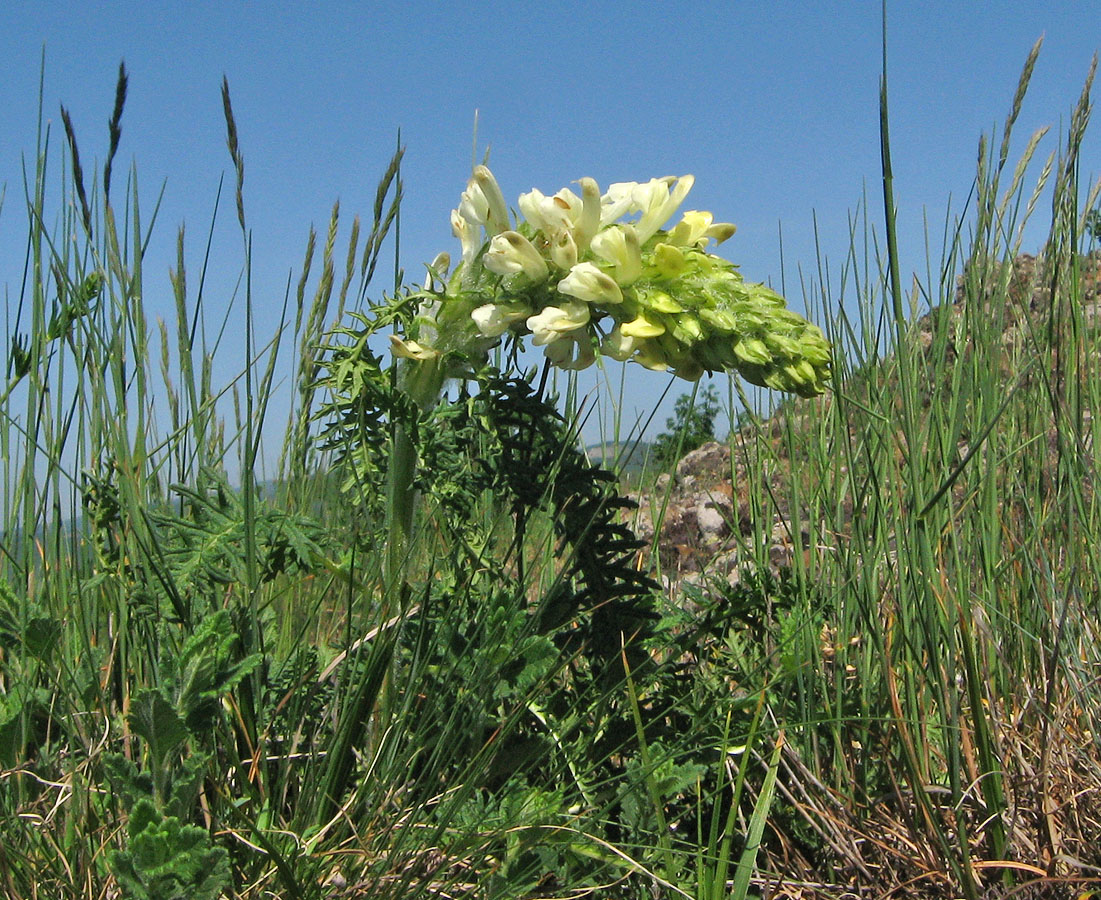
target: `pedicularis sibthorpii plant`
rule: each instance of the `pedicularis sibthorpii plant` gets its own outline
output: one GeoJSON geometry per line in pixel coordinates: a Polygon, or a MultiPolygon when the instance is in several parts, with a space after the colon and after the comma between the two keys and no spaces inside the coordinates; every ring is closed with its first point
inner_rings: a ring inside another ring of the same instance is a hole
{"type": "MultiPolygon", "coordinates": [[[[379,302],[334,331],[323,362],[325,445],[335,451],[345,474],[344,486],[367,520],[381,521],[385,545],[380,603],[386,615],[423,617],[424,593],[425,557],[454,560],[450,590],[492,597],[519,575],[520,593],[493,614],[494,628],[513,633],[511,654],[527,657],[522,684],[556,675],[559,687],[526,708],[505,745],[508,753],[527,754],[548,783],[566,784],[590,811],[603,810],[622,829],[631,794],[653,781],[651,762],[631,768],[624,761],[662,738],[671,721],[665,707],[645,725],[624,697],[652,684],[656,585],[639,569],[639,545],[619,515],[631,505],[617,496],[612,477],[591,466],[577,447],[577,434],[544,392],[548,367],[577,371],[601,355],[696,380],[706,371],[739,372],[754,382],[811,396],[821,393],[830,376],[830,350],[820,330],[786,309],[783,299],[765,286],[745,283],[734,265],[707,251],[710,244],[732,236],[734,226],[714,223],[710,213],[690,211],[665,231],[692,184],[691,175],[612,185],[604,195],[590,177],[549,197],[534,189],[517,200],[523,218],[513,223],[499,185],[486,166],[477,166],[450,219],[462,253],[452,272],[448,253],[432,261],[426,286],[379,302]],[[546,355],[543,378],[517,374],[518,353],[527,338],[546,355]],[[371,339],[386,329],[397,373],[372,348],[371,339]],[[441,527],[450,537],[447,552],[426,550],[426,535],[441,527]],[[449,381],[458,384],[458,397],[442,401],[449,381]],[[491,497],[488,526],[477,497],[491,497]]],[[[400,700],[401,666],[395,657],[371,694],[381,723],[400,700]]],[[[676,881],[686,858],[663,843],[663,873],[676,881]]],[[[479,653],[498,654],[501,645],[477,647],[464,637],[464,670],[479,653]]],[[[445,628],[483,615],[452,604],[445,628]]],[[[348,724],[355,743],[369,731],[359,713],[348,724]]],[[[349,783],[346,769],[328,783],[334,796],[349,783]]],[[[762,821],[767,803],[759,803],[756,821],[762,821]]],[[[502,762],[491,752],[491,773],[502,762]]],[[[654,766],[672,764],[658,753],[654,766]]],[[[723,840],[734,839],[729,822],[723,840]]]]}
{"type": "MultiPolygon", "coordinates": [[[[822,393],[830,376],[830,349],[821,331],[787,308],[782,297],[764,285],[745,282],[733,264],[707,251],[709,246],[732,237],[735,225],[714,222],[711,212],[687,211],[665,231],[695,181],[691,175],[612,184],[604,194],[592,177],[578,179],[579,194],[566,187],[549,197],[536,188],[518,197],[521,216],[514,224],[499,184],[486,166],[478,165],[451,216],[452,231],[461,242],[461,259],[450,273],[451,255],[442,252],[429,267],[429,285],[376,312],[375,318],[353,335],[359,343],[378,326],[400,320],[403,333],[390,335],[392,352],[403,361],[399,385],[416,407],[431,409],[448,378],[474,379],[487,363],[489,352],[504,341],[510,361],[526,336],[542,349],[548,364],[573,371],[593,365],[598,354],[695,380],[705,372],[737,372],[753,383],[810,397],[822,393]],[[393,314],[399,304],[405,315],[393,314]]],[[[413,447],[406,445],[404,428],[395,436],[390,463],[391,520],[403,524],[390,532],[390,552],[400,551],[411,527],[413,447]]]]}

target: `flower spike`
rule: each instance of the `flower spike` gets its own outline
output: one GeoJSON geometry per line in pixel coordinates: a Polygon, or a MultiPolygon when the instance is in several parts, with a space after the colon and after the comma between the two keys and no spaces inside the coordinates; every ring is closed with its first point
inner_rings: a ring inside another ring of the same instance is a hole
{"type": "Polygon", "coordinates": [[[434,261],[416,320],[415,340],[393,337],[391,350],[411,365],[430,367],[439,376],[467,371],[503,338],[518,339],[529,334],[553,364],[573,370],[591,365],[597,353],[694,380],[706,371],[736,371],[752,383],[810,396],[823,392],[831,375],[831,350],[820,329],[788,310],[783,298],[764,285],[745,282],[733,263],[707,252],[708,245],[730,239],[736,226],[715,222],[710,211],[689,210],[664,230],[694,184],[691,174],[612,184],[603,195],[593,178],[578,179],[580,195],[567,187],[550,196],[535,188],[519,196],[520,220],[512,227],[501,189],[489,169],[478,165],[451,216],[452,230],[462,246],[462,261],[449,276],[445,259],[434,261]]]}

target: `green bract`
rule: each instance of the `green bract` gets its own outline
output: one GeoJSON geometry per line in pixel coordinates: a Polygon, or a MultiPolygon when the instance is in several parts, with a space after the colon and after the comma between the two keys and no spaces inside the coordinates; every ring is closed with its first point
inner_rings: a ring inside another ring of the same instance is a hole
{"type": "Polygon", "coordinates": [[[706,371],[736,371],[753,383],[810,397],[823,392],[830,377],[830,348],[820,329],[786,309],[784,298],[764,285],[745,282],[735,265],[706,251],[711,242],[720,243],[735,233],[734,225],[714,222],[710,212],[689,211],[667,231],[661,230],[691,189],[691,175],[613,184],[603,196],[593,178],[580,179],[580,196],[567,188],[549,197],[536,190],[519,196],[520,217],[512,229],[499,186],[486,166],[478,166],[451,217],[453,232],[462,244],[462,259],[448,278],[447,261],[433,263],[431,280],[420,296],[420,328],[414,339],[394,340],[394,351],[414,365],[430,366],[442,375],[460,374],[504,337],[531,335],[553,364],[577,370],[593,363],[597,353],[696,380],[706,371]]]}

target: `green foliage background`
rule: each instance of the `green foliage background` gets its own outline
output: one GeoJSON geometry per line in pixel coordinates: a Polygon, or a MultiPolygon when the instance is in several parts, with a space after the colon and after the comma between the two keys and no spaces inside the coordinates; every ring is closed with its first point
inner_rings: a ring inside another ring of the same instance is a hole
{"type": "Polygon", "coordinates": [[[686,454],[708,442],[716,440],[715,420],[720,411],[718,392],[712,384],[701,393],[694,391],[690,394],[682,394],[674,403],[674,415],[666,420],[666,431],[658,435],[652,444],[651,451],[655,466],[660,469],[668,469],[686,454]]]}

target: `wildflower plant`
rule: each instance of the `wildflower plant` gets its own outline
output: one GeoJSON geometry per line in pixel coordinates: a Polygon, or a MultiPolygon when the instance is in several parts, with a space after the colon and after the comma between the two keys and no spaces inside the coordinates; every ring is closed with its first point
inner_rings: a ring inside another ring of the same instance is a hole
{"type": "Polygon", "coordinates": [[[335,328],[337,341],[325,348],[332,401],[319,414],[329,420],[325,446],[354,461],[349,485],[361,495],[385,496],[387,583],[395,588],[403,582],[418,501],[415,480],[425,438],[437,430],[427,424],[448,379],[479,381],[485,388],[498,374],[488,364],[490,351],[505,344],[511,361],[527,337],[543,349],[548,365],[580,371],[605,356],[695,380],[705,372],[737,372],[754,384],[811,396],[822,393],[830,377],[831,351],[822,331],[786,308],[784,298],[764,285],[747,283],[734,264],[708,251],[735,233],[735,225],[715,221],[710,212],[688,211],[666,229],[695,181],[691,175],[612,184],[603,194],[592,177],[578,180],[579,194],[567,187],[548,197],[536,188],[518,197],[519,215],[510,212],[498,182],[486,166],[477,165],[450,218],[462,255],[453,268],[450,254],[442,253],[429,265],[425,286],[351,314],[362,327],[335,328]],[[369,350],[368,338],[391,326],[390,349],[397,362],[396,379],[382,373],[382,360],[369,350]],[[388,437],[382,437],[382,417],[390,422],[388,437]]]}
{"type": "MultiPolygon", "coordinates": [[[[705,212],[687,211],[666,230],[693,184],[691,175],[615,184],[603,193],[591,177],[548,197],[537,189],[521,195],[514,213],[489,168],[477,166],[450,217],[461,255],[440,254],[428,267],[426,283],[348,314],[354,322],[335,328],[320,348],[318,388],[328,393],[315,415],[326,422],[320,437],[355,511],[358,544],[381,549],[374,619],[436,629],[442,650],[425,663],[443,673],[484,664],[497,673],[502,632],[524,634],[523,669],[543,686],[554,680],[553,702],[540,698],[536,725],[530,721],[529,697],[497,675],[462,677],[463,683],[497,685],[492,696],[448,700],[448,721],[459,707],[475,723],[516,701],[516,740],[545,750],[543,777],[567,777],[590,810],[601,808],[594,785],[616,783],[618,760],[637,739],[620,701],[626,673],[640,684],[652,671],[651,639],[657,639],[656,583],[637,563],[644,546],[623,522],[634,502],[620,497],[615,476],[591,464],[578,445],[576,428],[514,363],[527,338],[544,352],[547,366],[579,371],[605,356],[696,380],[706,371],[737,371],[753,382],[810,396],[823,392],[830,375],[830,349],[821,331],[785,308],[784,299],[764,286],[745,283],[735,265],[708,252],[736,230],[705,212]],[[388,367],[373,338],[387,332],[393,364],[388,367]],[[448,379],[462,382],[454,401],[440,403],[448,379]],[[579,723],[585,721],[600,740],[582,741],[579,723]],[[490,549],[504,545],[507,564],[496,562],[490,549]],[[482,627],[494,633],[484,644],[474,639],[482,627]],[[492,616],[481,611],[482,597],[492,604],[492,616]]],[[[354,782],[353,751],[366,744],[376,754],[410,687],[396,635],[378,649],[363,692],[342,711],[339,742],[330,752],[322,792],[328,799],[316,823],[334,814],[354,782]]],[[[493,753],[480,752],[486,735],[474,728],[470,746],[488,769],[458,779],[469,793],[500,768],[493,753]]],[[[432,687],[423,696],[447,695],[432,687]]]]}
{"type": "Polygon", "coordinates": [[[518,197],[519,215],[514,222],[497,181],[486,166],[477,166],[450,221],[463,251],[452,272],[448,253],[433,262],[427,287],[412,298],[419,311],[406,336],[391,336],[393,354],[411,360],[405,386],[422,405],[433,403],[445,378],[472,373],[500,341],[531,337],[552,365],[573,371],[589,367],[599,355],[696,380],[705,372],[736,371],[752,383],[810,397],[823,392],[830,375],[830,347],[819,329],[786,308],[784,298],[764,285],[747,283],[734,264],[708,251],[734,234],[735,225],[715,221],[710,212],[689,210],[670,228],[664,230],[695,182],[692,175],[613,184],[602,194],[594,178],[579,179],[580,195],[567,187],[550,197],[535,189],[518,197]]]}

